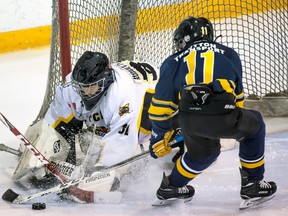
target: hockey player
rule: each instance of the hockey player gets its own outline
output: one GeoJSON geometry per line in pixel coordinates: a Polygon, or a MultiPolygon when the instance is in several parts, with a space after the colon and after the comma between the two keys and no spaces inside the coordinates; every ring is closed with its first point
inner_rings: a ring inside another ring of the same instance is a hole
{"type": "MultiPolygon", "coordinates": [[[[31,126],[36,129],[28,129],[28,137],[34,144],[39,151],[45,154],[46,158],[54,160],[58,159],[74,164],[79,165],[77,156],[77,144],[75,147],[75,135],[80,134],[80,142],[81,148],[86,155],[78,167],[74,170],[70,176],[72,178],[78,178],[87,173],[86,172],[102,166],[109,166],[131,157],[139,150],[139,144],[148,142],[151,134],[151,122],[148,117],[148,110],[152,96],[154,92],[155,85],[158,80],[158,73],[157,69],[148,63],[144,63],[128,61],[118,62],[110,64],[109,60],[104,53],[87,51],[80,57],[72,72],[66,78],[66,82],[62,84],[57,88],[55,98],[45,116],[45,121],[41,123],[42,132],[35,133],[35,130],[39,131],[39,126],[31,126]],[[83,137],[83,129],[93,132],[86,132],[94,138],[87,141],[83,137]],[[49,135],[49,140],[46,133],[53,134],[53,130],[58,132],[55,136],[55,141],[50,139],[54,136],[49,135]]],[[[41,163],[30,152],[30,158],[25,154],[21,158],[17,169],[14,175],[15,180],[20,178],[27,173],[23,168],[37,168],[34,172],[37,179],[41,179],[46,175],[46,171],[41,163]]],[[[111,171],[103,180],[86,184],[81,184],[81,189],[94,191],[111,190],[115,183],[117,172],[111,171]]],[[[26,151],[28,155],[30,151],[26,151]]]]}
{"type": "Polygon", "coordinates": [[[149,110],[149,116],[152,121],[152,135],[150,145],[150,153],[153,158],[161,157],[169,153],[171,149],[167,144],[173,132],[170,115],[179,108],[179,122],[187,151],[176,161],[175,166],[169,176],[163,175],[163,180],[156,194],[158,199],[153,205],[160,205],[176,199],[182,199],[191,200],[194,194],[194,188],[187,184],[214,162],[220,154],[219,138],[235,138],[240,142],[239,153],[241,167],[240,172],[242,181],[240,194],[242,199],[240,210],[267,200],[273,197],[277,188],[276,184],[271,181],[263,181],[264,169],[264,153],[265,125],[259,111],[244,109],[244,96],[242,82],[242,68],[239,56],[233,49],[216,42],[213,35],[213,27],[210,21],[205,18],[188,17],[182,21],[174,33],[174,41],[178,51],[166,59],[160,68],[160,78],[155,90],[149,110]]]}

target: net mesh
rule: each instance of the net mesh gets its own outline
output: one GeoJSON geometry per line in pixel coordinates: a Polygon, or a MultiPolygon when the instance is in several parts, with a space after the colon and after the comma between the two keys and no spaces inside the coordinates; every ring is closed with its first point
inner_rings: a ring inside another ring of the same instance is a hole
{"type": "MultiPolygon", "coordinates": [[[[248,98],[258,100],[267,96],[277,96],[288,97],[288,70],[287,37],[288,15],[287,11],[288,5],[287,0],[244,0],[240,1],[234,0],[196,0],[192,1],[182,0],[87,0],[80,1],[76,0],[68,0],[71,58],[72,68],[84,51],[89,50],[103,52],[113,61],[124,60],[123,57],[132,60],[147,61],[159,67],[164,59],[173,52],[172,39],[173,32],[179,23],[188,16],[206,17],[214,24],[215,36],[219,36],[217,41],[233,48],[238,52],[242,61],[243,71],[243,85],[248,98]],[[124,47],[120,41],[124,41],[124,47]],[[128,49],[128,55],[124,52],[128,49]]],[[[53,7],[52,32],[50,65],[46,93],[41,110],[37,118],[43,118],[54,96],[55,88],[61,81],[61,63],[60,52],[58,0],[53,0],[53,7]]]]}

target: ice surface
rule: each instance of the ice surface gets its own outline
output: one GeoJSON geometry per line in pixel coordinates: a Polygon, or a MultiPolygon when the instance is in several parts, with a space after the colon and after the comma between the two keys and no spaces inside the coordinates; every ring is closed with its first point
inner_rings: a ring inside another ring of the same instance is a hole
{"type": "MultiPolygon", "coordinates": [[[[266,168],[265,179],[274,181],[279,185],[275,198],[255,208],[241,211],[238,210],[240,199],[239,193],[240,183],[238,148],[221,153],[217,161],[193,181],[190,183],[195,187],[196,193],[192,201],[186,204],[181,203],[166,207],[152,207],[151,203],[155,197],[155,193],[160,184],[163,170],[167,170],[167,163],[170,159],[169,157],[156,160],[147,158],[150,165],[141,177],[126,178],[122,183],[121,188],[123,192],[123,200],[121,204],[75,204],[60,201],[57,195],[51,194],[20,205],[8,203],[0,199],[0,214],[23,216],[37,214],[31,208],[32,202],[45,202],[47,206],[46,210],[37,211],[40,215],[51,216],[68,215],[72,216],[89,215],[115,215],[119,216],[138,215],[155,215],[168,216],[172,215],[185,216],[235,216],[269,216],[273,215],[282,216],[288,216],[288,133],[287,118],[267,118],[266,121],[269,134],[266,139],[266,168]]],[[[0,111],[23,133],[36,117],[41,107],[46,87],[49,58],[49,49],[40,49],[0,55],[0,111]]],[[[29,194],[37,192],[37,189],[27,188],[27,184],[23,185],[13,183],[10,178],[17,164],[17,157],[8,153],[0,152],[0,196],[9,188],[20,194],[29,194]]],[[[0,142],[14,148],[18,148],[19,140],[0,122],[0,142]]],[[[143,161],[135,164],[142,170],[143,161]]]]}

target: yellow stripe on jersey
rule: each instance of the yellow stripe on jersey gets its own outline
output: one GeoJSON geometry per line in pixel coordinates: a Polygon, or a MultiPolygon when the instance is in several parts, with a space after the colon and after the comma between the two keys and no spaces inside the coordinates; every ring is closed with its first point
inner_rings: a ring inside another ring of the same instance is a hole
{"type": "Polygon", "coordinates": [[[229,80],[229,81],[226,79],[217,79],[220,83],[220,84],[223,89],[224,90],[229,93],[231,93],[236,96],[235,91],[234,93],[235,87],[236,86],[233,81],[229,80]]]}
{"type": "Polygon", "coordinates": [[[170,107],[175,109],[176,110],[178,109],[178,105],[172,102],[173,101],[167,101],[155,99],[153,96],[152,101],[152,103],[156,104],[160,106],[170,106],[170,107]]]}
{"type": "Polygon", "coordinates": [[[175,111],[174,109],[163,107],[153,106],[152,103],[148,111],[149,112],[149,116],[151,120],[166,120],[170,118],[175,111]]]}
{"type": "Polygon", "coordinates": [[[244,167],[250,169],[257,168],[263,165],[264,165],[264,157],[261,157],[263,158],[259,161],[255,162],[245,162],[241,160],[240,161],[240,162],[243,168],[244,167]]]}
{"type": "Polygon", "coordinates": [[[244,100],[242,101],[236,102],[236,106],[240,108],[243,108],[244,106],[244,100]]]}
{"type": "Polygon", "coordinates": [[[242,100],[240,99],[244,98],[244,92],[239,93],[241,94],[236,95],[236,99],[238,100],[242,100]]]}
{"type": "Polygon", "coordinates": [[[74,113],[73,112],[67,117],[68,118],[60,117],[53,123],[52,128],[54,128],[54,129],[62,122],[66,123],[66,124],[70,122],[73,118],[74,117],[74,113]]]}
{"type": "Polygon", "coordinates": [[[169,119],[172,115],[178,108],[178,105],[177,105],[171,101],[168,101],[158,100],[153,97],[152,100],[150,107],[148,111],[149,115],[149,118],[152,120],[156,120],[161,121],[169,119]]]}
{"type": "Polygon", "coordinates": [[[187,171],[182,167],[181,162],[181,158],[183,157],[180,157],[176,162],[176,167],[180,174],[187,178],[188,178],[192,179],[196,177],[199,173],[197,174],[192,173],[187,171]]]}
{"type": "Polygon", "coordinates": [[[244,96],[244,92],[241,93],[237,95],[236,96],[236,106],[240,108],[243,108],[244,106],[245,99],[244,96]]]}

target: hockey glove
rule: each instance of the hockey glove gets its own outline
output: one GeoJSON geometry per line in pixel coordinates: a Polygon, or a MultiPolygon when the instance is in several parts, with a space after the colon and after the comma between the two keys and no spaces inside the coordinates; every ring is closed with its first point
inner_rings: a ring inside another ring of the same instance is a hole
{"type": "Polygon", "coordinates": [[[150,151],[150,154],[152,157],[156,159],[157,158],[162,157],[170,153],[172,149],[169,145],[168,145],[171,138],[174,132],[174,130],[173,130],[166,132],[163,139],[153,144],[151,142],[149,147],[150,151]]]}

